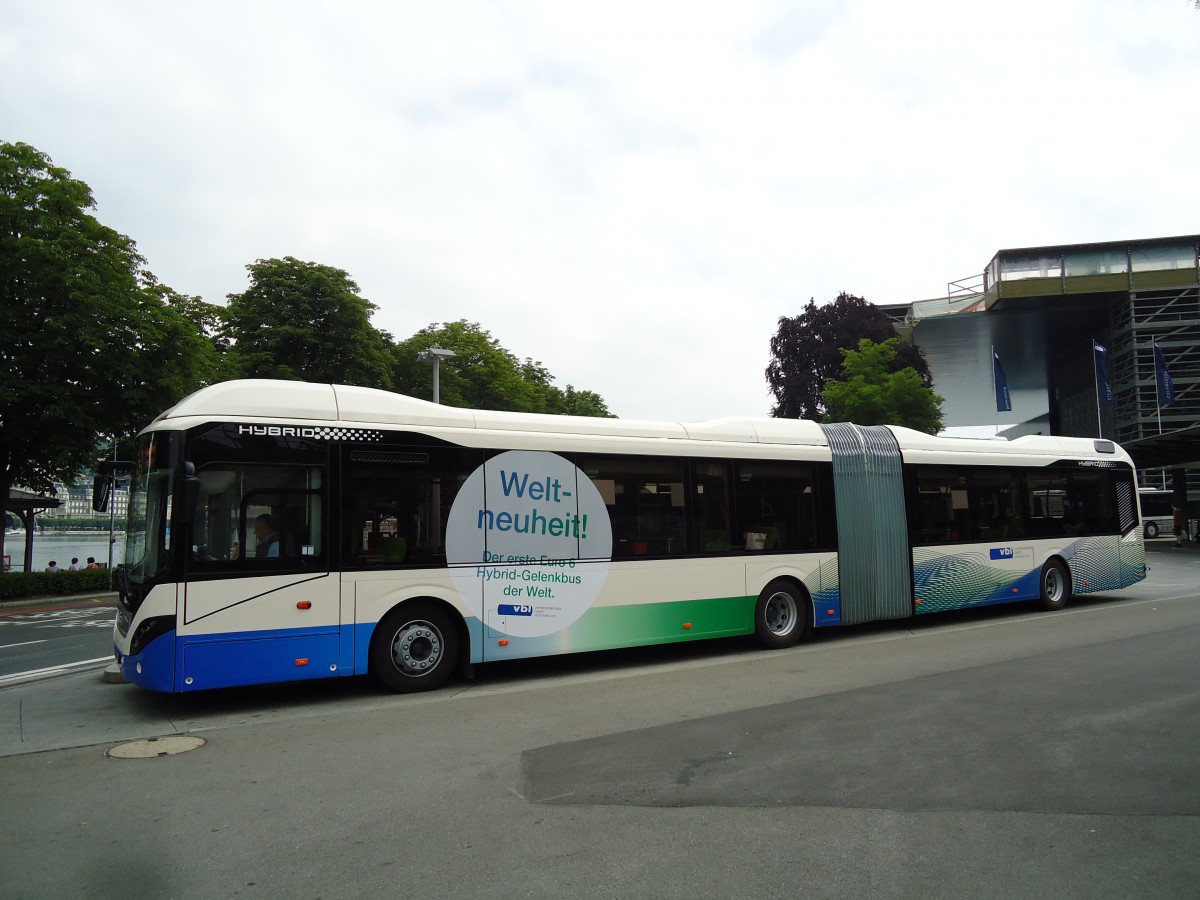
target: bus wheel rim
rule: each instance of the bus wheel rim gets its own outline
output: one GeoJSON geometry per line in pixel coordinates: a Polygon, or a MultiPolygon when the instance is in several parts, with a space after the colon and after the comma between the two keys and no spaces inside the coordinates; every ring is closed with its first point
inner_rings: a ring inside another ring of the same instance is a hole
{"type": "Polygon", "coordinates": [[[797,619],[797,607],[794,599],[790,594],[781,591],[775,593],[768,599],[764,613],[765,624],[771,633],[779,636],[783,636],[791,632],[795,627],[797,619]]]}
{"type": "Polygon", "coordinates": [[[1063,580],[1057,568],[1052,568],[1047,571],[1046,578],[1046,592],[1048,597],[1053,601],[1057,601],[1061,597],[1063,589],[1063,580]]]}
{"type": "Polygon", "coordinates": [[[404,674],[416,676],[423,675],[434,669],[441,658],[443,646],[440,632],[428,622],[416,621],[407,623],[398,631],[392,643],[392,657],[396,668],[404,674]]]}

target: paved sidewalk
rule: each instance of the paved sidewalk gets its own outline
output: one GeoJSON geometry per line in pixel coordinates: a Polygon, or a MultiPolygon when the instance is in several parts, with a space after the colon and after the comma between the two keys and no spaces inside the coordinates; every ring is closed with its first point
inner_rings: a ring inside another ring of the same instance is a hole
{"type": "Polygon", "coordinates": [[[30,607],[66,607],[80,605],[116,605],[119,595],[117,591],[105,592],[90,592],[68,595],[42,596],[0,601],[0,610],[15,609],[22,609],[30,607]]]}

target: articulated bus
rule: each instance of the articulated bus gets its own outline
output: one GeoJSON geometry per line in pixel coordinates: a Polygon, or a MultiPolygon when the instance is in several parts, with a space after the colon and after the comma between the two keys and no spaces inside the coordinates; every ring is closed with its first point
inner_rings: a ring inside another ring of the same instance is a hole
{"type": "Polygon", "coordinates": [[[258,380],[229,382],[200,390],[160,416],[137,439],[124,576],[114,634],[117,657],[127,681],[163,692],[369,674],[393,691],[421,691],[491,661],[745,635],[770,648],[788,647],[818,629],[1020,600],[1060,609],[1072,595],[1138,584],[1146,572],[1134,469],[1128,454],[1110,441],[1030,436],[1011,441],[937,438],[903,428],[733,417],[694,425],[457,409],[363,387],[258,380]]]}

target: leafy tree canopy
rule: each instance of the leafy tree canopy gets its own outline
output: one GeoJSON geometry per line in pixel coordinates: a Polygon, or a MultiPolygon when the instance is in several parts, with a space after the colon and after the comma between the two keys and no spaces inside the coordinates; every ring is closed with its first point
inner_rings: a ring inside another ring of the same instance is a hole
{"type": "Polygon", "coordinates": [[[611,416],[603,399],[593,392],[577,390],[569,384],[565,391],[553,385],[553,377],[541,363],[528,358],[520,360],[478,324],[460,321],[429,325],[407,340],[395,343],[393,381],[396,391],[428,399],[432,393],[432,365],[419,359],[420,351],[436,347],[453,351],[455,356],[442,362],[439,371],[439,393],[442,404],[461,407],[558,414],[611,416]]]}
{"type": "Polygon", "coordinates": [[[575,389],[572,385],[568,384],[562,393],[562,413],[568,415],[602,417],[615,417],[608,409],[604,400],[600,395],[592,391],[575,389]]]}
{"type": "Polygon", "coordinates": [[[95,204],[90,188],[37,149],[22,143],[0,143],[0,496],[6,501],[14,484],[45,492],[55,480],[69,480],[96,460],[101,436],[131,434],[187,393],[220,374],[218,353],[189,315],[199,301],[183,297],[156,283],[131,239],[102,224],[90,213],[95,204]]]}
{"type": "MultiPolygon", "coordinates": [[[[771,414],[778,417],[820,420],[825,412],[822,395],[826,382],[841,372],[843,359],[841,350],[853,350],[861,339],[883,342],[895,337],[894,325],[885,313],[862,298],[842,292],[833,302],[819,307],[811,299],[799,316],[779,318],[777,333],[770,340],[771,359],[766,371],[766,378],[776,401],[771,414]]],[[[931,388],[932,381],[926,361],[918,348],[909,344],[898,345],[891,371],[912,367],[924,385],[931,388]]]]}
{"type": "Polygon", "coordinates": [[[0,143],[0,480],[5,488],[15,482],[40,491],[93,461],[98,435],[128,434],[142,427],[159,412],[219,373],[216,352],[189,315],[200,303],[161,286],[147,270],[131,239],[98,222],[90,213],[95,204],[89,187],[28,144],[0,143]]]}
{"type": "Polygon", "coordinates": [[[360,290],[344,270],[311,262],[290,258],[261,260],[247,266],[252,284],[243,294],[231,294],[219,335],[230,346],[231,368],[239,377],[266,378],[387,388],[391,386],[390,360],[387,348],[389,336],[371,326],[370,317],[378,307],[358,294],[360,290]]]}
{"type": "Polygon", "coordinates": [[[895,424],[934,434],[942,430],[941,404],[944,400],[925,384],[915,369],[908,367],[893,372],[899,341],[892,338],[879,344],[865,338],[859,341],[857,350],[843,350],[843,379],[827,381],[822,397],[826,410],[825,422],[852,422],[859,425],[895,424]]]}

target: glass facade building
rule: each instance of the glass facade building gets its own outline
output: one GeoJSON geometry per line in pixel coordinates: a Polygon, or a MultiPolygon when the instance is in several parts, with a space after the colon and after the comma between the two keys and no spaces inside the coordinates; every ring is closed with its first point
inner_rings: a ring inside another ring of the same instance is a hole
{"type": "MultiPolygon", "coordinates": [[[[947,428],[990,426],[1002,436],[1036,433],[1113,439],[1126,446],[1161,444],[1200,425],[1200,235],[1000,250],[978,276],[950,283],[946,297],[889,308],[903,336],[922,349],[930,365],[937,392],[945,398],[943,413],[947,428]],[[1012,400],[1011,412],[996,412],[992,376],[992,348],[1002,361],[1012,400]],[[1155,344],[1173,383],[1174,402],[1160,405],[1160,367],[1156,367],[1155,344]],[[1094,358],[1096,344],[1107,350],[1103,373],[1111,380],[1112,403],[1105,403],[1094,358]]],[[[1188,464],[1186,442],[1176,441],[1173,466],[1188,464]]],[[[1142,471],[1143,479],[1158,484],[1159,471],[1142,471]]],[[[1193,474],[1192,497],[1200,496],[1200,480],[1193,474]]],[[[1164,462],[1148,452],[1144,458],[1164,462]]]]}

